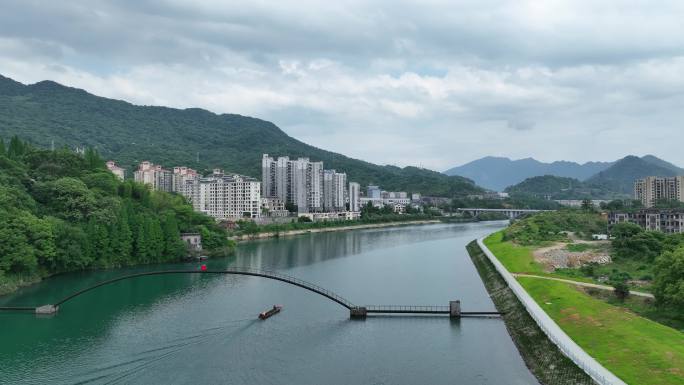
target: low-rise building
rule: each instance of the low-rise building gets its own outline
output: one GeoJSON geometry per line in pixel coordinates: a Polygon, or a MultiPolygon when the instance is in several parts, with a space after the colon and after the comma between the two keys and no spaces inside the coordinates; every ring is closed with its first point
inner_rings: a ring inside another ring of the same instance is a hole
{"type": "Polygon", "coordinates": [[[186,244],[187,249],[190,251],[194,251],[201,252],[202,250],[202,236],[198,233],[181,233],[180,237],[182,241],[186,244]]]}
{"type": "Polygon", "coordinates": [[[118,177],[120,180],[124,180],[125,176],[125,169],[122,168],[118,166],[115,162],[110,160],[106,162],[106,166],[108,170],[118,177]]]}
{"type": "Polygon", "coordinates": [[[350,211],[341,211],[339,212],[323,212],[299,213],[297,217],[305,217],[309,219],[313,222],[328,221],[353,220],[356,220],[360,218],[360,212],[350,211]]]}
{"type": "Polygon", "coordinates": [[[684,209],[644,209],[633,212],[611,212],[608,216],[608,222],[610,226],[624,222],[630,222],[638,225],[646,230],[659,231],[666,233],[684,233],[684,209]]]}
{"type": "Polygon", "coordinates": [[[286,217],[289,215],[289,211],[285,209],[285,204],[280,198],[274,197],[261,197],[261,212],[263,216],[270,217],[286,217]]]}

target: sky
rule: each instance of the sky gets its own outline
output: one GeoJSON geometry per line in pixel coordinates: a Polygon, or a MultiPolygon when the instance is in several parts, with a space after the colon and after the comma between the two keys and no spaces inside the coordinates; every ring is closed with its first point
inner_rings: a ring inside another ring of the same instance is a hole
{"type": "Polygon", "coordinates": [[[236,113],[272,121],[290,135],[309,144],[379,164],[416,165],[441,171],[484,156],[531,157],[544,161],[563,160],[579,161],[614,160],[629,154],[652,154],[684,166],[684,22],[684,1],[431,1],[281,1],[179,0],[62,1],[0,0],[0,74],[25,83],[52,80],[99,95],[145,105],[162,105],[180,108],[199,107],[218,113],[236,113]]]}

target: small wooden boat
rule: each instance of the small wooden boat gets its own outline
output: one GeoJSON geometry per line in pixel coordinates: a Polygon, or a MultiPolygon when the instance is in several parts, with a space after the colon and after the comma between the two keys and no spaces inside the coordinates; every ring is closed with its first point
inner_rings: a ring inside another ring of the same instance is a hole
{"type": "Polygon", "coordinates": [[[282,306],[278,305],[274,305],[273,308],[270,309],[259,314],[258,318],[264,320],[278,313],[282,310],[282,306]]]}

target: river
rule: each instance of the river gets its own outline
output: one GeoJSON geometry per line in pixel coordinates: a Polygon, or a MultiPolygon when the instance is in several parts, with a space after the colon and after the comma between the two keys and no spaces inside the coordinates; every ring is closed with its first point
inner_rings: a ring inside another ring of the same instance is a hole
{"type": "MultiPolygon", "coordinates": [[[[499,319],[475,318],[451,322],[447,316],[369,316],[365,321],[351,320],[346,309],[328,299],[298,287],[260,277],[232,276],[171,275],[141,277],[104,286],[64,304],[55,317],[37,317],[32,314],[0,313],[0,383],[37,384],[50,383],[143,384],[536,384],[499,319]],[[256,319],[257,314],[275,304],[283,304],[283,311],[264,322],[256,319]]],[[[447,305],[449,300],[460,299],[464,311],[496,311],[464,247],[469,241],[505,226],[502,222],[462,224],[440,224],[324,233],[240,243],[234,257],[208,261],[209,269],[243,266],[276,270],[323,286],[356,304],[447,305]]],[[[180,268],[197,268],[198,263],[192,263],[69,274],[54,277],[0,299],[0,305],[39,305],[55,301],[75,290],[103,280],[133,272],[180,268]]]]}

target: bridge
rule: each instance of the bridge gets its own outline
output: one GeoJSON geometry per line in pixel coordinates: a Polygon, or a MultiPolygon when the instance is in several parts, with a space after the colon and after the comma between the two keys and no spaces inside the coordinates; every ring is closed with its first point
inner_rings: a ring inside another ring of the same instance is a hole
{"type": "Polygon", "coordinates": [[[22,306],[0,307],[0,311],[32,311],[36,313],[45,315],[54,314],[58,311],[60,306],[94,289],[120,281],[146,276],[181,274],[195,274],[236,275],[255,276],[279,281],[305,289],[320,295],[346,308],[350,313],[350,318],[364,318],[369,314],[448,314],[453,318],[459,318],[463,316],[482,316],[501,315],[497,312],[462,312],[460,308],[460,301],[450,301],[448,306],[415,306],[393,305],[371,305],[359,306],[355,305],[348,300],[333,292],[315,284],[287,275],[274,271],[257,269],[246,267],[237,267],[224,270],[165,270],[132,274],[104,281],[73,293],[51,304],[40,306],[22,306]]]}
{"type": "Polygon", "coordinates": [[[527,209],[499,209],[477,208],[458,208],[457,211],[464,213],[469,213],[471,216],[476,217],[483,213],[498,213],[502,214],[510,219],[514,219],[519,217],[523,215],[542,212],[556,211],[554,210],[549,210],[527,209]]]}

